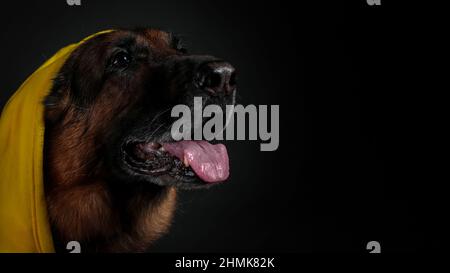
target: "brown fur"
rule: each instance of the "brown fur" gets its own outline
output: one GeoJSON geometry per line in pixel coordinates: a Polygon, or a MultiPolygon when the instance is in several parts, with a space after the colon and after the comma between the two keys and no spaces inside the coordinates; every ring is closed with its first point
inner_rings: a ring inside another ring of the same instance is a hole
{"type": "Polygon", "coordinates": [[[214,73],[211,63],[232,66],[219,59],[206,55],[188,55],[177,38],[165,32],[152,29],[140,29],[132,31],[121,30],[99,35],[87,41],[73,52],[56,77],[50,95],[46,98],[45,169],[45,188],[49,215],[57,250],[64,251],[68,241],[79,240],[83,252],[143,252],[170,227],[176,204],[176,187],[190,189],[211,186],[180,167],[183,163],[166,152],[159,150],[153,154],[132,166],[128,163],[129,147],[136,148],[140,144],[163,143],[173,140],[168,137],[172,123],[169,111],[174,104],[191,102],[194,95],[203,92],[210,104],[234,104],[234,92],[222,88],[231,84],[205,86],[206,81],[200,84],[199,73],[205,77],[214,73]],[[170,169],[161,172],[158,163],[170,169]],[[216,88],[214,92],[210,91],[205,88],[216,88]]]}
{"type": "MultiPolygon", "coordinates": [[[[64,112],[63,117],[49,127],[46,133],[46,150],[47,176],[46,187],[49,216],[56,236],[62,245],[71,240],[81,241],[82,251],[107,251],[114,252],[137,251],[145,251],[151,243],[167,231],[171,221],[175,207],[176,191],[172,186],[166,188],[155,186],[145,192],[129,193],[121,194],[120,198],[111,188],[106,180],[104,162],[98,157],[102,139],[108,129],[112,120],[122,113],[126,113],[126,109],[133,106],[133,97],[128,97],[115,89],[114,82],[104,88],[107,92],[102,92],[96,100],[96,104],[88,113],[81,116],[71,103],[67,91],[56,109],[48,109],[46,114],[49,119],[54,119],[52,111],[64,112]]],[[[161,56],[175,53],[167,44],[167,34],[154,30],[150,30],[141,38],[141,43],[151,42],[153,49],[161,56]]]]}

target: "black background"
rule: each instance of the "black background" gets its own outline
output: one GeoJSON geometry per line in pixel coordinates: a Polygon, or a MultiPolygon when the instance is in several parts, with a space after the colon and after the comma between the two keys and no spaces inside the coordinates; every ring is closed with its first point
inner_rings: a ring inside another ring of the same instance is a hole
{"type": "Polygon", "coordinates": [[[426,149],[420,146],[423,121],[424,99],[413,94],[409,87],[417,85],[415,75],[406,73],[418,65],[416,27],[405,14],[388,1],[382,1],[382,6],[370,6],[364,1],[318,1],[316,6],[300,3],[229,1],[82,1],[82,5],[71,7],[61,1],[12,1],[2,8],[0,19],[2,30],[0,40],[2,55],[0,100],[2,105],[27,77],[58,49],[100,30],[118,27],[152,26],[183,35],[192,53],[206,53],[224,58],[237,68],[239,75],[239,104],[280,104],[280,148],[274,152],[260,152],[257,141],[229,141],[228,146],[231,163],[231,181],[208,190],[184,192],[180,195],[179,207],[170,233],[157,242],[152,252],[365,252],[366,242],[373,240],[380,241],[383,252],[412,251],[436,249],[439,245],[438,224],[434,214],[424,203],[430,204],[427,192],[418,186],[427,184],[425,165],[429,158],[425,157],[426,149]]]}

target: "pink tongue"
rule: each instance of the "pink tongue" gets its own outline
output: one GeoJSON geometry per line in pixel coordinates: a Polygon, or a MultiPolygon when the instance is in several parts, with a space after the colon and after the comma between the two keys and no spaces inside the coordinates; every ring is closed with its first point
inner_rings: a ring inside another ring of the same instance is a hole
{"type": "Polygon", "coordinates": [[[204,181],[213,183],[226,180],[229,175],[229,161],[227,151],[225,146],[221,144],[213,145],[206,141],[186,141],[182,141],[162,144],[164,148],[167,152],[181,160],[182,162],[187,161],[196,174],[204,181]]]}

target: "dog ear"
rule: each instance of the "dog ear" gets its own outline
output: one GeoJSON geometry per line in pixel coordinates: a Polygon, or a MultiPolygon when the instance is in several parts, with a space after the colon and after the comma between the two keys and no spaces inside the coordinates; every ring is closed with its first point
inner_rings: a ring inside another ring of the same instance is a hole
{"type": "Polygon", "coordinates": [[[101,87],[102,83],[104,68],[104,53],[98,38],[94,38],[75,50],[63,66],[53,81],[53,86],[51,91],[44,101],[46,108],[46,113],[45,117],[48,122],[55,122],[60,119],[69,108],[74,107],[78,111],[84,109],[88,109],[88,105],[93,102],[97,94],[101,87]]]}

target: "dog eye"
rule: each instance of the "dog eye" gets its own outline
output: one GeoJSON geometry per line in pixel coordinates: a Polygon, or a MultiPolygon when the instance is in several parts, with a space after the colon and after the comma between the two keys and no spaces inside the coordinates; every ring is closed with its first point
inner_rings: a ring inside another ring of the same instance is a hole
{"type": "Polygon", "coordinates": [[[176,50],[184,54],[187,54],[188,50],[183,46],[182,45],[178,45],[176,48],[176,50]]]}
{"type": "Polygon", "coordinates": [[[172,45],[174,49],[183,54],[187,54],[188,51],[184,43],[181,39],[177,37],[173,37],[172,41],[172,45]]]}
{"type": "Polygon", "coordinates": [[[124,52],[118,52],[114,57],[112,63],[113,66],[117,68],[125,68],[129,65],[131,61],[131,57],[128,53],[124,52]]]}

